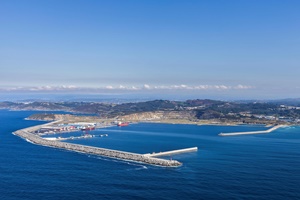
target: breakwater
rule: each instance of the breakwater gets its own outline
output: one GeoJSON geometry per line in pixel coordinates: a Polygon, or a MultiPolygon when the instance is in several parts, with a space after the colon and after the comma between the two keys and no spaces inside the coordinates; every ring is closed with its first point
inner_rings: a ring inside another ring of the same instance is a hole
{"type": "Polygon", "coordinates": [[[275,126],[267,130],[263,131],[257,131],[241,132],[225,133],[221,133],[218,135],[223,136],[234,136],[243,135],[258,134],[264,134],[269,133],[275,130],[284,126],[285,125],[279,125],[275,126]]]}
{"type": "Polygon", "coordinates": [[[155,153],[143,154],[146,156],[153,157],[157,157],[176,154],[183,153],[184,153],[196,151],[199,149],[196,147],[191,147],[193,148],[188,148],[176,150],[163,152],[155,153]]]}
{"type": "Polygon", "coordinates": [[[51,147],[69,150],[73,151],[102,156],[119,159],[132,161],[135,162],[139,162],[152,165],[167,167],[177,167],[183,164],[175,160],[169,160],[157,158],[153,158],[142,154],[133,153],[121,151],[102,148],[88,146],[84,145],[74,144],[64,142],[48,140],[42,138],[35,134],[31,133],[31,132],[36,130],[42,126],[34,126],[36,127],[31,127],[13,132],[13,134],[25,139],[35,144],[51,147]]]}

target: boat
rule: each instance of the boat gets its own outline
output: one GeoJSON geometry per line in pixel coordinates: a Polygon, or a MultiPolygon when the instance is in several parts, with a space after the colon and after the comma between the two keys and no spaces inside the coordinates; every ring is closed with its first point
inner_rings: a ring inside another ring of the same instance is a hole
{"type": "Polygon", "coordinates": [[[94,125],[93,127],[84,127],[80,130],[85,131],[95,130],[95,129],[94,125]]]}
{"type": "Polygon", "coordinates": [[[116,125],[121,127],[125,126],[128,126],[130,124],[127,122],[120,122],[116,125]]]}

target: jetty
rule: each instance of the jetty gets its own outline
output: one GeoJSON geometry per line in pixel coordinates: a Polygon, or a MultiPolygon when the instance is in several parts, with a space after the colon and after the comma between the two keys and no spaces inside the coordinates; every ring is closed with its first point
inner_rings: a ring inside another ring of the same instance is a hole
{"type": "Polygon", "coordinates": [[[77,136],[63,137],[47,137],[43,138],[43,139],[55,141],[73,140],[80,139],[86,139],[98,137],[106,137],[109,135],[107,134],[102,134],[98,135],[90,134],[85,134],[80,136],[75,137],[77,136]]]}
{"type": "Polygon", "coordinates": [[[144,154],[145,156],[152,157],[158,157],[170,155],[184,153],[198,151],[198,147],[191,147],[193,148],[188,148],[176,150],[169,151],[156,153],[155,152],[153,153],[144,154]]]}
{"type": "Polygon", "coordinates": [[[219,136],[233,136],[244,135],[259,134],[264,134],[269,133],[282,127],[284,127],[284,125],[279,125],[275,126],[267,130],[263,131],[254,131],[244,132],[240,132],[224,133],[220,133],[219,136]]]}
{"type": "MultiPolygon", "coordinates": [[[[44,146],[63,149],[84,153],[102,156],[118,159],[127,160],[129,161],[143,163],[151,165],[166,167],[177,167],[183,165],[179,161],[156,158],[153,156],[147,156],[147,155],[128,152],[109,149],[89,146],[69,143],[59,141],[55,140],[48,140],[41,137],[33,133],[36,130],[40,128],[45,125],[40,125],[36,126],[23,129],[13,132],[13,134],[22,138],[32,143],[44,146]]],[[[58,122],[53,122],[46,124],[48,125],[53,124],[58,122]]],[[[179,154],[179,152],[187,152],[182,150],[177,150],[179,154]]]]}

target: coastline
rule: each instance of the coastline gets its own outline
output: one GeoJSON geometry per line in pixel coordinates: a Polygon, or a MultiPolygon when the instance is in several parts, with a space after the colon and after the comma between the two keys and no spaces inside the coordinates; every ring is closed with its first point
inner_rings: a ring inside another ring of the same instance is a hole
{"type": "MultiPolygon", "coordinates": [[[[270,127],[270,129],[275,126],[283,127],[284,126],[293,126],[298,124],[283,123],[279,124],[269,123],[252,123],[230,122],[221,122],[213,120],[203,120],[193,121],[185,119],[161,119],[163,120],[153,119],[140,120],[134,119],[136,120],[130,120],[126,121],[132,124],[141,123],[174,124],[196,125],[197,126],[257,126],[270,127]]],[[[62,115],[56,115],[55,119],[60,121],[62,123],[79,123],[83,122],[96,123],[103,124],[96,127],[97,128],[103,128],[115,126],[112,123],[116,121],[120,121],[121,120],[116,118],[101,118],[95,119],[94,117],[80,116],[69,116],[66,118],[62,115]],[[93,122],[89,121],[92,120],[93,122]]],[[[268,129],[267,131],[251,131],[247,132],[225,133],[219,133],[220,136],[240,135],[253,134],[263,133],[267,133],[268,129]]],[[[50,119],[47,120],[43,119],[33,118],[27,117],[26,120],[46,121],[50,121],[50,119]]],[[[58,132],[56,133],[63,133],[74,132],[71,130],[67,130],[58,132]]],[[[50,134],[38,134],[41,135],[52,135],[50,134]]],[[[76,131],[78,130],[73,130],[76,131]]]]}
{"type": "MultiPolygon", "coordinates": [[[[133,123],[152,123],[171,124],[181,124],[192,125],[203,126],[207,125],[212,126],[258,126],[271,127],[275,125],[273,124],[260,124],[252,123],[254,124],[249,123],[227,122],[221,123],[223,122],[218,122],[212,121],[214,122],[209,122],[209,120],[207,120],[200,122],[187,121],[185,120],[179,121],[170,119],[168,120],[163,120],[155,121],[147,120],[133,121],[133,123]]],[[[293,126],[290,124],[282,124],[282,126],[293,126]]],[[[296,127],[296,124],[295,125],[296,127]]]]}
{"type": "Polygon", "coordinates": [[[177,113],[177,115],[164,115],[164,113],[156,112],[141,112],[143,113],[138,113],[121,116],[111,117],[89,116],[85,116],[73,114],[56,114],[52,113],[46,114],[35,114],[28,117],[28,119],[37,120],[55,120],[62,119],[66,123],[74,123],[80,121],[85,122],[89,122],[93,121],[93,122],[106,125],[111,124],[115,122],[144,123],[155,123],[178,124],[205,125],[233,126],[244,125],[263,125],[267,126],[284,125],[299,125],[295,123],[283,121],[273,120],[263,120],[245,121],[241,119],[230,119],[222,120],[217,118],[207,119],[199,119],[182,116],[177,113]]]}
{"type": "MultiPolygon", "coordinates": [[[[48,147],[64,149],[77,152],[96,155],[118,159],[147,164],[158,166],[167,167],[177,167],[183,164],[175,160],[169,160],[157,158],[152,157],[147,154],[140,154],[109,149],[95,147],[76,144],[63,142],[59,140],[48,140],[39,136],[38,134],[33,134],[33,132],[44,126],[49,126],[63,122],[66,123],[70,122],[69,120],[62,118],[61,119],[44,124],[26,128],[13,132],[13,134],[22,138],[31,143],[48,147]]],[[[252,126],[256,124],[249,124],[227,123],[219,123],[214,121],[214,123],[207,123],[207,120],[201,122],[201,123],[193,121],[185,120],[178,120],[166,119],[164,120],[135,120],[130,123],[150,123],[173,124],[181,124],[203,126],[201,125],[216,126],[234,126],[245,125],[252,126]]],[[[220,133],[219,136],[227,136],[242,135],[251,134],[268,133],[287,125],[278,125],[265,131],[235,132],[237,133],[220,133]]],[[[104,125],[97,128],[103,128],[108,127],[106,123],[114,121],[112,119],[99,119],[104,125]]],[[[28,117],[24,120],[39,120],[37,119],[31,119],[28,117]]],[[[272,124],[265,124],[266,128],[272,124]]],[[[60,133],[71,132],[72,131],[64,131],[60,133]]],[[[72,123],[77,120],[71,119],[72,123]]],[[[46,120],[40,120],[43,121],[48,121],[46,120]]]]}

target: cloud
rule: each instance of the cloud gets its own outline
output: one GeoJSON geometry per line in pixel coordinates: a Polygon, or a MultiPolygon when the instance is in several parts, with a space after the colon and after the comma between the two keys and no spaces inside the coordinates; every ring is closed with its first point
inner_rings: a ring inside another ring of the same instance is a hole
{"type": "Polygon", "coordinates": [[[112,87],[114,86],[106,86],[105,88],[110,90],[115,88],[112,87]]]}
{"type": "Polygon", "coordinates": [[[146,84],[142,87],[138,89],[157,90],[236,90],[251,89],[256,88],[252,86],[242,85],[231,86],[221,85],[201,85],[191,86],[182,84],[180,85],[172,85],[166,86],[168,85],[155,86],[151,86],[147,84],[146,84]]]}
{"type": "Polygon", "coordinates": [[[68,86],[63,85],[61,86],[47,86],[29,87],[12,87],[0,88],[0,91],[33,91],[31,92],[40,91],[63,91],[78,90],[82,88],[78,87],[72,85],[68,86]]]}
{"type": "Polygon", "coordinates": [[[142,87],[145,89],[151,89],[149,85],[147,84],[146,84],[142,87]]]}
{"type": "Polygon", "coordinates": [[[142,86],[123,86],[125,85],[114,86],[110,85],[102,87],[80,87],[72,85],[52,86],[27,87],[12,87],[0,88],[0,91],[4,91],[27,92],[99,92],[122,91],[174,91],[200,91],[217,90],[215,91],[232,90],[244,90],[253,89],[256,87],[241,84],[233,86],[225,85],[198,85],[194,86],[182,84],[180,85],[159,85],[153,86],[146,84],[142,86]]]}
{"type": "Polygon", "coordinates": [[[238,89],[251,89],[256,88],[252,86],[242,85],[240,84],[238,85],[233,88],[238,89]]]}
{"type": "Polygon", "coordinates": [[[68,86],[63,85],[61,86],[48,86],[32,87],[19,87],[15,90],[21,90],[38,91],[57,91],[72,90],[76,90],[81,88],[72,85],[68,86]]]}

